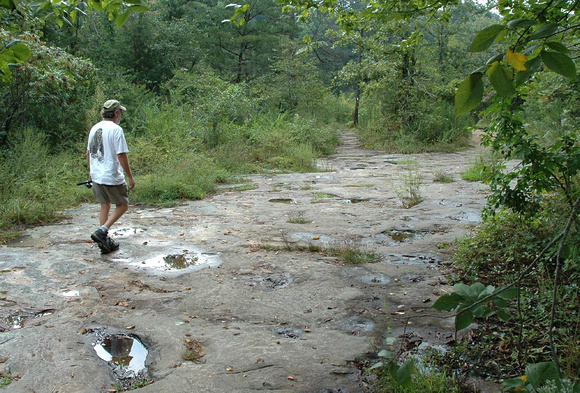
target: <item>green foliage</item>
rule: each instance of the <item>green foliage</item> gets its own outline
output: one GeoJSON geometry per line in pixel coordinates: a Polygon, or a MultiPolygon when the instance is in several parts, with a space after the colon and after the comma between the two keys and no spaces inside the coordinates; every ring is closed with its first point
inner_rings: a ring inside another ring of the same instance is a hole
{"type": "Polygon", "coordinates": [[[435,182],[444,183],[449,183],[454,181],[454,179],[450,176],[445,173],[445,171],[441,170],[439,170],[434,173],[434,177],[433,181],[435,182]]]}
{"type": "Polygon", "coordinates": [[[382,359],[369,368],[367,372],[371,372],[377,376],[377,380],[373,385],[373,391],[382,392],[399,392],[403,393],[418,392],[440,393],[455,392],[460,392],[459,387],[454,383],[454,379],[447,376],[445,372],[439,372],[430,368],[430,370],[426,370],[416,366],[414,361],[410,359],[401,364],[397,359],[395,352],[392,350],[396,341],[395,337],[390,336],[385,339],[385,348],[378,352],[377,356],[382,359]]]}
{"type": "Polygon", "coordinates": [[[29,224],[50,221],[56,217],[57,211],[93,197],[84,189],[76,186],[77,182],[86,179],[87,172],[83,165],[78,165],[78,161],[85,162],[84,154],[62,153],[58,155],[50,154],[46,138],[37,130],[27,129],[12,138],[11,146],[0,153],[0,232],[9,230],[16,225],[29,224]]]}
{"type": "MultiPolygon", "coordinates": [[[[3,104],[0,108],[0,145],[5,143],[9,131],[31,126],[40,130],[47,136],[47,142],[54,146],[62,147],[80,140],[84,135],[78,132],[84,125],[84,114],[95,85],[95,69],[89,61],[73,57],[60,49],[47,46],[32,34],[21,34],[18,38],[31,52],[29,60],[13,70],[11,78],[7,83],[0,85],[0,94],[3,104]]],[[[15,38],[0,30],[0,46],[15,38]]]]}
{"type": "MultiPolygon", "coordinates": [[[[517,364],[545,362],[558,360],[558,368],[569,375],[578,375],[579,346],[577,342],[579,301],[580,297],[578,282],[580,275],[579,253],[580,235],[573,225],[563,244],[551,242],[556,233],[564,231],[571,219],[565,197],[553,197],[545,200],[539,212],[532,217],[505,210],[487,218],[474,236],[461,240],[455,256],[463,281],[480,281],[487,284],[476,283],[469,286],[462,284],[460,290],[439,299],[433,307],[450,310],[470,307],[469,312],[473,315],[458,315],[456,322],[458,328],[466,326],[472,317],[486,316],[489,311],[497,312],[501,310],[511,317],[512,322],[495,321],[482,322],[484,326],[492,324],[497,336],[487,337],[484,332],[493,327],[484,327],[475,344],[471,342],[465,350],[457,349],[463,357],[476,344],[478,353],[473,357],[475,362],[489,362],[498,355],[488,348],[495,346],[513,347],[511,359],[519,359],[518,363],[506,359],[501,365],[506,375],[520,372],[517,364]],[[478,297],[491,287],[491,283],[510,285],[519,289],[518,304],[499,302],[492,296],[497,290],[482,298],[478,297]],[[546,342],[554,342],[554,346],[547,347],[546,342]]],[[[503,320],[505,316],[498,314],[503,320]]]]}
{"type": "Polygon", "coordinates": [[[525,371],[525,375],[517,378],[508,379],[502,383],[502,388],[508,391],[539,392],[564,392],[569,393],[580,392],[580,384],[574,382],[560,376],[556,364],[552,362],[541,362],[543,363],[527,364],[525,371]]]}
{"type": "Polygon", "coordinates": [[[400,175],[400,183],[394,187],[395,192],[402,204],[403,208],[408,209],[422,202],[423,200],[420,189],[423,185],[423,180],[421,175],[417,171],[417,163],[411,163],[406,165],[405,172],[400,175]]]}
{"type": "Polygon", "coordinates": [[[475,283],[471,285],[459,284],[454,285],[454,292],[442,296],[433,304],[433,308],[440,311],[448,311],[457,310],[455,321],[455,327],[456,331],[462,330],[470,326],[473,322],[475,317],[482,318],[488,318],[496,314],[503,320],[509,320],[510,316],[504,309],[507,305],[506,300],[513,298],[516,294],[515,288],[501,288],[497,289],[491,285],[485,286],[480,283],[475,283]]]}

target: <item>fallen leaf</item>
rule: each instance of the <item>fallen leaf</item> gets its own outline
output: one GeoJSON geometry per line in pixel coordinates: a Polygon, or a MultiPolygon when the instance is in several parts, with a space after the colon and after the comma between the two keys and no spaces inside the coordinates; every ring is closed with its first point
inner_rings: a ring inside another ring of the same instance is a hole
{"type": "Polygon", "coordinates": [[[288,375],[287,379],[292,381],[296,381],[296,382],[298,381],[295,377],[289,376],[288,375]]]}
{"type": "Polygon", "coordinates": [[[226,371],[230,371],[230,372],[234,370],[233,367],[230,366],[226,368],[226,371]]]}
{"type": "Polygon", "coordinates": [[[125,328],[128,330],[131,330],[135,328],[135,325],[132,325],[125,328]]]}

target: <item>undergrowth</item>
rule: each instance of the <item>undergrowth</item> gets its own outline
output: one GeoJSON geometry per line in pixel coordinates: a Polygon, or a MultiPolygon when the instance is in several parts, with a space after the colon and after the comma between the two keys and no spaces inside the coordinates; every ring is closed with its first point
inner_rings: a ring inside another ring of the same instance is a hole
{"type": "Polygon", "coordinates": [[[503,321],[494,317],[478,321],[479,327],[460,340],[443,362],[457,368],[467,361],[470,372],[481,377],[498,381],[523,374],[526,365],[552,361],[550,343],[550,313],[555,298],[558,302],[554,308],[553,338],[562,372],[574,379],[580,375],[580,257],[577,245],[580,244],[580,233],[577,226],[571,231],[560,280],[555,289],[553,284],[556,264],[554,253],[540,253],[565,226],[569,209],[565,202],[553,196],[545,199],[541,213],[532,217],[504,211],[488,218],[473,235],[460,241],[455,254],[458,281],[466,283],[479,282],[497,287],[516,281],[522,271],[535,263],[535,267],[520,281],[518,298],[509,303],[509,321],[503,321]]]}

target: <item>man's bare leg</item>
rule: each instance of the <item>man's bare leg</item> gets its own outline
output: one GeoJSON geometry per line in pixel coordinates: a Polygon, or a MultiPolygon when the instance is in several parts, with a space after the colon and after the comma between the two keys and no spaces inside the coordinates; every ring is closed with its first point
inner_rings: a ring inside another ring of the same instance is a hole
{"type": "Polygon", "coordinates": [[[127,212],[129,208],[129,204],[119,204],[115,205],[115,208],[110,216],[108,214],[110,210],[110,203],[105,215],[103,212],[104,209],[102,204],[101,207],[101,212],[100,217],[101,225],[105,225],[107,228],[111,228],[111,227],[121,216],[127,212]],[[106,220],[103,222],[103,218],[106,220]],[[104,218],[103,215],[104,214],[104,218]]]}

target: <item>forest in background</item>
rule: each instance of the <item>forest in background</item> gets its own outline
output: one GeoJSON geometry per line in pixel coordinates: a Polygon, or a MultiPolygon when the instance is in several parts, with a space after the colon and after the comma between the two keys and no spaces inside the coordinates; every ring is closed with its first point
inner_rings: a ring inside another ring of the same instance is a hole
{"type": "MultiPolygon", "coordinates": [[[[483,317],[498,334],[493,339],[480,337],[474,350],[457,346],[456,356],[440,361],[453,377],[466,359],[479,366],[482,376],[508,381],[505,389],[536,391],[552,383],[559,390],[566,376],[577,379],[580,356],[578,202],[580,151],[578,140],[579,96],[575,65],[578,50],[577,1],[495,1],[486,6],[470,1],[310,2],[306,0],[254,1],[232,5],[218,1],[100,1],[59,3],[0,0],[0,240],[6,241],[18,234],[21,226],[58,219],[58,210],[92,199],[77,183],[88,178],[85,153],[88,130],[98,119],[103,101],[116,98],[129,108],[122,121],[130,149],[130,160],[138,185],[132,194],[132,202],[162,206],[215,193],[218,183],[244,183],[245,174],[269,171],[314,171],[317,157],[333,153],[340,129],[355,128],[366,147],[393,152],[453,151],[464,148],[472,127],[483,127],[491,154],[475,164],[476,180],[487,181],[493,192],[486,221],[476,236],[457,243],[456,258],[460,268],[455,296],[439,302],[439,309],[457,312],[458,331],[483,317]],[[522,347],[500,365],[493,365],[495,352],[487,349],[507,344],[522,347]],[[516,158],[523,164],[510,173],[503,171],[505,161],[516,158]]],[[[423,381],[390,357],[378,371],[387,392],[423,381]]]]}

